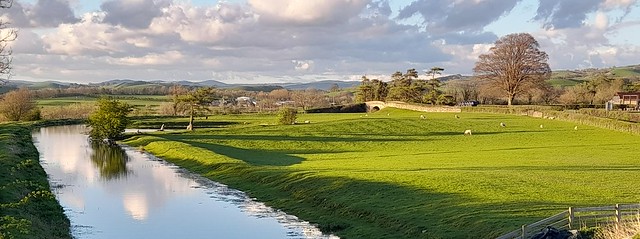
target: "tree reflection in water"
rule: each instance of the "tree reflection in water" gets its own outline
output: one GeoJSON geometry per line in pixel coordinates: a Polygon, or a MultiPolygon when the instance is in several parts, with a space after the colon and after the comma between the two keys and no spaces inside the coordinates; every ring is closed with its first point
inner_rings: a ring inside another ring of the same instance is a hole
{"type": "Polygon", "coordinates": [[[109,180],[122,178],[126,178],[129,172],[126,165],[129,159],[125,151],[120,147],[116,145],[110,145],[101,143],[93,142],[92,147],[91,160],[96,167],[100,173],[100,177],[105,180],[109,180]]]}

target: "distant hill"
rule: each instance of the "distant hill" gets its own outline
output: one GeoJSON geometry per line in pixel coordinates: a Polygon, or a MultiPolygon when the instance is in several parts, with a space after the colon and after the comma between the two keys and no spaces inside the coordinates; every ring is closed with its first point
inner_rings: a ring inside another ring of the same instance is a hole
{"type": "Polygon", "coordinates": [[[336,84],[339,88],[351,88],[360,84],[360,81],[348,81],[326,80],[323,81],[312,82],[306,83],[297,83],[283,84],[282,86],[287,89],[295,90],[314,89],[324,90],[328,90],[336,84]]]}
{"type": "MultiPolygon", "coordinates": [[[[329,90],[334,84],[343,89],[356,88],[360,83],[360,81],[349,81],[329,80],[301,83],[283,83],[261,84],[229,84],[212,79],[198,82],[188,81],[168,81],[162,80],[146,81],[126,79],[116,79],[98,83],[81,84],[53,81],[33,82],[29,81],[11,80],[5,85],[0,87],[0,93],[23,87],[34,89],[43,89],[47,88],[58,89],[81,86],[81,85],[107,88],[135,90],[146,89],[160,87],[170,87],[174,85],[180,85],[188,87],[212,87],[228,89],[235,89],[251,91],[270,91],[283,88],[293,90],[315,89],[322,90],[329,90]]],[[[549,82],[556,87],[562,87],[573,86],[590,80],[600,75],[604,75],[610,78],[619,79],[619,78],[626,79],[633,81],[640,81],[640,65],[633,65],[629,66],[598,69],[566,70],[554,70],[549,82]]],[[[446,82],[452,80],[460,80],[469,79],[473,76],[468,76],[457,74],[437,78],[442,82],[446,82]]]]}
{"type": "Polygon", "coordinates": [[[571,70],[557,70],[552,72],[552,75],[549,81],[552,85],[559,87],[563,87],[572,86],[585,82],[589,81],[600,75],[604,75],[609,78],[616,79],[625,79],[633,81],[640,81],[640,65],[630,65],[630,66],[595,69],[571,70]]]}
{"type": "Polygon", "coordinates": [[[59,82],[55,81],[34,82],[28,81],[12,80],[0,88],[0,93],[14,89],[25,87],[32,89],[41,89],[50,88],[55,89],[59,88],[62,89],[77,86],[85,86],[102,87],[110,89],[129,89],[133,90],[138,89],[160,87],[170,87],[174,85],[180,85],[188,87],[213,87],[227,89],[236,89],[250,91],[263,91],[267,92],[277,89],[301,90],[308,89],[329,90],[335,84],[342,88],[350,88],[359,85],[360,81],[335,81],[331,80],[303,83],[283,83],[261,84],[229,84],[214,80],[209,80],[197,82],[187,81],[165,81],[161,80],[147,81],[124,79],[116,79],[103,82],[83,84],[59,82]]]}

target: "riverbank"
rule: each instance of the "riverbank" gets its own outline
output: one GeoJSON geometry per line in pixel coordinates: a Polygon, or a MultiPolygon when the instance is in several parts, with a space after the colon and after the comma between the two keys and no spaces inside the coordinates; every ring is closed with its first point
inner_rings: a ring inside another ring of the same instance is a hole
{"type": "MultiPolygon", "coordinates": [[[[359,114],[302,114],[297,121],[310,120],[308,124],[284,125],[260,125],[266,118],[242,119],[247,122],[220,129],[198,130],[194,132],[136,135],[124,142],[139,147],[189,170],[248,193],[257,200],[316,224],[323,230],[345,238],[491,238],[559,212],[570,206],[595,206],[613,203],[633,203],[640,200],[640,189],[633,186],[640,182],[635,175],[638,167],[635,135],[607,130],[555,120],[519,116],[473,113],[430,113],[385,108],[377,113],[359,114]],[[465,129],[472,129],[473,136],[463,136],[465,129]]],[[[228,116],[215,116],[212,121],[236,120],[228,116]]]]}
{"type": "Polygon", "coordinates": [[[54,238],[71,238],[69,221],[51,190],[45,171],[39,163],[39,154],[32,142],[31,129],[27,124],[0,124],[0,233],[3,238],[54,238]]]}

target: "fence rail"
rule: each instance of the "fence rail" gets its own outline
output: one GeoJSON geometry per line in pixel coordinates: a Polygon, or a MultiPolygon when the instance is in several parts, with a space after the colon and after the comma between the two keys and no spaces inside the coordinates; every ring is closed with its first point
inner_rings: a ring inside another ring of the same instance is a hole
{"type": "Polygon", "coordinates": [[[496,238],[497,239],[528,239],[540,232],[547,227],[550,226],[561,229],[575,229],[585,227],[597,226],[615,223],[640,222],[640,204],[617,204],[612,206],[575,208],[570,208],[555,215],[527,225],[522,225],[520,229],[512,231],[496,238]]]}

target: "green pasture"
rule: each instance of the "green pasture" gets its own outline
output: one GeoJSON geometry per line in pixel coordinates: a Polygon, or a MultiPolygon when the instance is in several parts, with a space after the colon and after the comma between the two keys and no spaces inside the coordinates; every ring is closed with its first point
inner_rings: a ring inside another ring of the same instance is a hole
{"type": "MultiPolygon", "coordinates": [[[[269,125],[275,122],[274,115],[217,116],[196,120],[196,125],[209,122],[217,128],[199,129],[194,132],[168,132],[130,137],[125,143],[139,147],[190,170],[244,191],[259,200],[317,224],[325,231],[333,232],[344,238],[491,238],[552,215],[571,206],[596,206],[640,202],[640,153],[639,136],[586,126],[566,122],[522,116],[472,113],[442,113],[428,113],[391,109],[368,114],[298,114],[298,122],[311,121],[294,125],[269,125]],[[466,129],[472,130],[472,136],[462,135],[466,129]]],[[[156,125],[158,121],[180,124],[187,120],[166,118],[140,121],[139,125],[156,125]]]]}
{"type": "MultiPolygon", "coordinates": [[[[147,95],[110,95],[109,97],[122,101],[134,106],[139,107],[147,106],[152,107],[157,107],[166,102],[170,102],[169,96],[147,95]]],[[[80,103],[81,104],[94,104],[98,100],[100,96],[72,96],[70,97],[59,97],[55,98],[41,99],[37,100],[38,106],[46,107],[55,106],[63,106],[67,105],[80,103]]]]}

